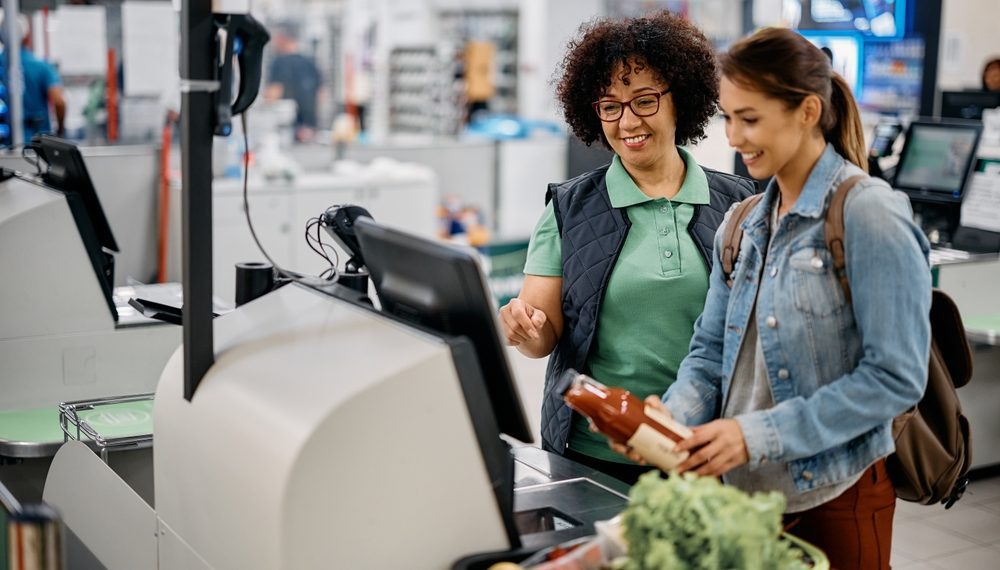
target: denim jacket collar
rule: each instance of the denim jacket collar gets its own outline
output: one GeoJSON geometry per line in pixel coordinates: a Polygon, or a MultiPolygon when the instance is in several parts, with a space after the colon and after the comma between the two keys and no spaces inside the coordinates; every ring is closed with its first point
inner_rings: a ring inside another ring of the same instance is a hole
{"type": "MultiPolygon", "coordinates": [[[[835,150],[829,142],[809,175],[801,193],[789,213],[808,218],[819,218],[823,216],[826,197],[843,168],[845,161],[835,150]]],[[[745,232],[750,236],[760,249],[764,250],[770,235],[769,223],[771,210],[777,199],[779,190],[776,178],[772,178],[765,191],[763,202],[768,206],[755,208],[748,216],[742,225],[745,232]]]]}

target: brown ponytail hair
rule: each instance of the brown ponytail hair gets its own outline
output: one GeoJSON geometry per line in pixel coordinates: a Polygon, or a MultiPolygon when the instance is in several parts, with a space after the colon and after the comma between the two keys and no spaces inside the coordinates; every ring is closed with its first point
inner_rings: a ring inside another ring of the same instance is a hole
{"type": "Polygon", "coordinates": [[[824,136],[844,158],[867,171],[867,156],[863,130],[857,105],[845,80],[831,69],[830,60],[823,52],[798,33],[790,29],[773,27],[763,29],[734,43],[728,51],[720,56],[720,69],[723,76],[735,83],[784,102],[789,109],[798,107],[808,95],[817,95],[822,103],[822,113],[819,124],[824,136]]]}

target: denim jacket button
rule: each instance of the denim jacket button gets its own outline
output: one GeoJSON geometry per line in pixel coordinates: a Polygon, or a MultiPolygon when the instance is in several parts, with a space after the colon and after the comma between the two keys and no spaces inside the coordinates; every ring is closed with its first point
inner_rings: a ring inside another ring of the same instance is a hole
{"type": "Polygon", "coordinates": [[[773,267],[772,267],[770,271],[770,275],[771,277],[775,277],[778,271],[777,267],[775,266],[773,267]]]}
{"type": "Polygon", "coordinates": [[[778,371],[778,378],[782,380],[786,380],[789,378],[790,374],[788,370],[783,368],[778,371]]]}
{"type": "Polygon", "coordinates": [[[811,266],[817,269],[823,268],[823,261],[821,258],[817,256],[818,257],[813,257],[811,260],[811,266]]]}
{"type": "Polygon", "coordinates": [[[766,318],[765,322],[768,328],[776,328],[778,324],[778,322],[775,316],[771,315],[766,318]]]}
{"type": "Polygon", "coordinates": [[[807,470],[802,472],[802,478],[807,481],[811,481],[813,478],[813,474],[811,471],[807,470]]]}

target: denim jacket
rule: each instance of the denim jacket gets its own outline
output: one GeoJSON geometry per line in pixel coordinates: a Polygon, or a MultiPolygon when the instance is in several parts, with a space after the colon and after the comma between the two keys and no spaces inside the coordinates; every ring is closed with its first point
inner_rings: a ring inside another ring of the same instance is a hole
{"type": "MultiPolygon", "coordinates": [[[[878,179],[863,179],[848,197],[845,206],[846,268],[854,302],[848,303],[831,267],[831,258],[824,241],[824,220],[828,200],[841,181],[863,172],[827,146],[791,210],[779,221],[767,259],[771,211],[779,191],[775,180],[770,183],[760,204],[743,220],[744,235],[729,290],[719,262],[713,264],[704,312],[696,323],[689,351],[663,401],[674,417],[689,425],[699,425],[720,417],[755,297],[758,331],[775,406],[735,417],[743,431],[751,469],[767,461],[786,462],[800,492],[843,481],[895,450],[890,428],[892,418],[917,403],[925,389],[930,339],[931,278],[927,258],[929,243],[912,220],[908,199],[878,179]]],[[[719,249],[732,209],[715,236],[715,251],[719,249]]]]}

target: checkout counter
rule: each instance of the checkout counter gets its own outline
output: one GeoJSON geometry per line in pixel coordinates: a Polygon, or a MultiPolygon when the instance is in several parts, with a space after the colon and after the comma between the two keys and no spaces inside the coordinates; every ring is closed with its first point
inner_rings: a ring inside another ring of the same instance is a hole
{"type": "Polygon", "coordinates": [[[939,250],[932,252],[932,263],[936,285],[952,297],[961,313],[973,354],[973,376],[970,382],[958,391],[964,412],[970,423],[973,438],[972,469],[994,468],[1000,465],[1000,417],[997,413],[997,407],[1000,402],[1000,298],[997,294],[1000,277],[1000,257],[996,254],[975,254],[939,250]]]}
{"type": "Polygon", "coordinates": [[[177,294],[178,286],[114,287],[117,241],[79,153],[71,146],[54,139],[44,143],[39,156],[54,167],[43,177],[0,170],[0,240],[6,245],[0,249],[0,264],[8,270],[0,285],[0,387],[0,477],[14,492],[28,500],[38,500],[48,461],[63,441],[57,404],[71,400],[83,400],[152,391],[166,361],[181,342],[181,328],[144,317],[127,304],[132,296],[170,297],[177,294]]]}
{"type": "Polygon", "coordinates": [[[347,288],[311,280],[286,285],[215,319],[216,359],[190,400],[185,400],[181,350],[174,354],[164,369],[154,398],[153,497],[146,499],[79,441],[65,444],[53,460],[43,498],[63,514],[70,560],[87,559],[113,568],[448,568],[472,553],[540,548],[592,533],[594,521],[610,518],[626,506],[626,486],[601,474],[533,447],[510,448],[509,438],[532,439],[507,365],[485,281],[472,254],[379,225],[355,222],[381,308],[377,310],[347,288]]]}
{"type": "MultiPolygon", "coordinates": [[[[1000,183],[1000,148],[980,144],[979,131],[982,127],[980,123],[921,120],[910,123],[892,179],[895,187],[909,195],[917,219],[932,243],[931,260],[934,284],[952,297],[961,313],[973,354],[973,379],[958,392],[964,412],[971,425],[973,442],[972,469],[1000,466],[1000,417],[996,412],[1000,397],[1000,298],[997,294],[1000,277],[1000,183]]],[[[983,141],[996,141],[995,136],[984,136],[983,141]]]]}

